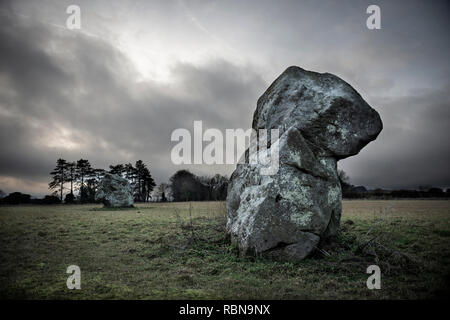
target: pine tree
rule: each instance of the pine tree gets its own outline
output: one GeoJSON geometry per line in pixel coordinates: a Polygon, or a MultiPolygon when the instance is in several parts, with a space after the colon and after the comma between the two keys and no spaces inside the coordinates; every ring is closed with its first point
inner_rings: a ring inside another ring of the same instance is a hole
{"type": "Polygon", "coordinates": [[[150,195],[156,185],[156,184],[150,173],[150,170],[147,168],[145,168],[143,178],[143,187],[142,194],[144,195],[144,199],[147,203],[149,201],[150,195]]]}
{"type": "Polygon", "coordinates": [[[68,177],[67,172],[67,161],[61,158],[57,160],[57,164],[55,168],[50,174],[52,175],[53,179],[49,184],[49,189],[53,190],[54,189],[58,189],[59,187],[60,197],[61,203],[63,203],[63,194],[64,184],[66,181],[68,177]]]}
{"type": "Polygon", "coordinates": [[[132,188],[133,192],[134,195],[136,190],[136,188],[137,182],[136,184],[137,178],[137,171],[130,162],[129,164],[125,164],[124,169],[125,167],[125,177],[129,182],[132,188]]]}
{"type": "Polygon", "coordinates": [[[136,198],[140,201],[144,201],[145,199],[144,190],[144,177],[146,174],[146,168],[148,172],[148,170],[142,160],[138,160],[135,165],[136,173],[136,187],[135,185],[136,198]]]}
{"type": "Polygon", "coordinates": [[[88,160],[82,159],[81,159],[77,161],[76,168],[75,172],[76,172],[75,176],[77,181],[79,184],[79,191],[80,199],[81,203],[86,201],[88,196],[87,193],[85,184],[85,180],[89,178],[92,174],[93,173],[93,169],[90,164],[88,160]]]}
{"type": "Polygon", "coordinates": [[[95,202],[95,195],[97,191],[100,182],[104,177],[106,171],[103,169],[92,169],[88,175],[86,181],[86,186],[84,194],[86,195],[86,201],[91,203],[95,202]]]}
{"type": "Polygon", "coordinates": [[[73,194],[73,184],[75,180],[76,163],[74,162],[67,162],[67,166],[66,164],[67,170],[67,182],[70,182],[70,194],[74,195],[73,194]]]}
{"type": "Polygon", "coordinates": [[[109,168],[110,168],[109,173],[114,174],[116,174],[120,176],[123,176],[123,173],[125,173],[125,166],[122,164],[118,164],[116,165],[110,165],[109,168]]]}
{"type": "Polygon", "coordinates": [[[135,172],[136,176],[134,189],[136,196],[135,196],[138,201],[148,201],[151,193],[155,186],[156,185],[150,173],[150,171],[142,160],[137,160],[135,166],[135,172]]]}

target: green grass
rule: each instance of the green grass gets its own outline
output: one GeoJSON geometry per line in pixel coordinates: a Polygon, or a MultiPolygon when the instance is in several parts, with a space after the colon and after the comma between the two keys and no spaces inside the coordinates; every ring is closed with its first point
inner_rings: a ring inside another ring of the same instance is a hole
{"type": "Polygon", "coordinates": [[[239,256],[236,246],[227,241],[224,231],[225,215],[224,204],[217,202],[192,203],[144,204],[125,210],[107,210],[98,205],[48,206],[22,206],[0,207],[0,298],[41,299],[387,299],[448,298],[450,253],[450,201],[402,201],[344,201],[341,232],[334,242],[323,245],[323,251],[299,263],[281,262],[239,256]],[[382,271],[382,290],[368,290],[366,268],[372,264],[378,264],[382,271]],[[81,268],[81,290],[68,290],[66,268],[73,263],[81,268]]]}

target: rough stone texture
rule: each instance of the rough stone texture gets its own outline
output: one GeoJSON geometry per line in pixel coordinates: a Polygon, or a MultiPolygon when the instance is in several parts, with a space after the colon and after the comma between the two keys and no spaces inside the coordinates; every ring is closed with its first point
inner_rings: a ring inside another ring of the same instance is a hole
{"type": "MultiPolygon", "coordinates": [[[[310,254],[321,240],[336,234],[338,229],[341,215],[341,190],[337,170],[337,161],[356,154],[366,145],[377,137],[382,129],[382,123],[378,113],[368,105],[350,85],[336,76],[327,73],[323,74],[307,71],[298,67],[290,67],[282,73],[258,100],[253,119],[253,129],[279,129],[280,135],[279,140],[270,147],[269,152],[279,151],[279,172],[274,175],[261,175],[261,165],[249,164],[238,164],[232,175],[228,189],[227,206],[227,232],[233,241],[237,243],[242,254],[264,255],[281,260],[301,260],[310,254]]],[[[247,161],[249,156],[247,151],[246,156],[247,161]]]]}
{"type": "Polygon", "coordinates": [[[96,199],[102,201],[106,207],[129,207],[133,206],[133,198],[131,186],[127,180],[115,174],[111,174],[107,173],[102,180],[99,185],[98,190],[96,194],[96,199]]]}

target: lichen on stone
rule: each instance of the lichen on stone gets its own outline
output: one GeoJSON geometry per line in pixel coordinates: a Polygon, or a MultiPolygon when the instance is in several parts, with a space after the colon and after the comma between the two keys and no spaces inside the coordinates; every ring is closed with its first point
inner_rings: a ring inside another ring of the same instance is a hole
{"type": "MultiPolygon", "coordinates": [[[[262,164],[238,164],[229,184],[227,202],[227,232],[242,254],[266,255],[279,260],[300,260],[306,257],[318,246],[320,241],[335,234],[338,230],[341,213],[341,190],[337,170],[337,161],[356,154],[367,144],[376,138],[382,129],[382,123],[379,116],[348,83],[329,73],[322,74],[305,70],[298,67],[290,67],[275,80],[258,100],[252,123],[253,129],[279,129],[279,140],[272,146],[279,153],[279,166],[277,174],[268,176],[261,174],[262,164]]],[[[265,151],[266,155],[275,150],[269,148],[265,151]]]]}

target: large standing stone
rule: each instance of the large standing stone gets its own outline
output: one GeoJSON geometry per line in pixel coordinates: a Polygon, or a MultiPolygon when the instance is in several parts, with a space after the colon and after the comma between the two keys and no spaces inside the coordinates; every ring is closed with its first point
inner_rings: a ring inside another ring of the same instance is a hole
{"type": "Polygon", "coordinates": [[[115,174],[106,173],[104,177],[100,183],[96,195],[96,199],[102,201],[106,207],[129,207],[133,206],[133,201],[132,188],[127,180],[115,174]]]}
{"type": "Polygon", "coordinates": [[[338,230],[341,214],[341,190],[337,170],[337,161],[356,154],[367,144],[376,138],[382,129],[382,123],[378,113],[368,105],[352,87],[340,78],[331,74],[311,72],[298,67],[290,67],[281,74],[258,100],[253,119],[253,129],[279,129],[280,136],[278,142],[270,148],[279,148],[279,172],[274,175],[262,175],[258,165],[250,164],[238,164],[233,174],[228,188],[227,207],[227,232],[238,245],[241,253],[269,256],[281,260],[302,260],[316,248],[321,240],[335,234],[338,230]]]}

